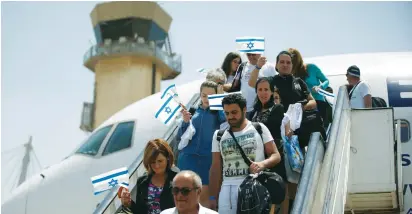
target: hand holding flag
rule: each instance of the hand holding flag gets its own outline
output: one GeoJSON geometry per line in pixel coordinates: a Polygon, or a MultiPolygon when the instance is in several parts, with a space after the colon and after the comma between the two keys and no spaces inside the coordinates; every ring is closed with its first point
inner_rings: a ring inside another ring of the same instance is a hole
{"type": "Polygon", "coordinates": [[[177,87],[173,84],[172,84],[164,91],[161,97],[162,103],[161,101],[162,104],[160,108],[155,115],[155,118],[157,118],[162,121],[165,125],[169,125],[172,120],[177,116],[177,111],[181,108],[186,109],[186,107],[184,106],[179,98],[176,88],[177,87]]]}
{"type": "Polygon", "coordinates": [[[95,176],[91,178],[92,184],[94,188],[94,195],[97,195],[110,189],[116,186],[122,186],[126,188],[128,188],[129,184],[129,176],[127,167],[123,167],[118,169],[114,170],[95,176]]]}

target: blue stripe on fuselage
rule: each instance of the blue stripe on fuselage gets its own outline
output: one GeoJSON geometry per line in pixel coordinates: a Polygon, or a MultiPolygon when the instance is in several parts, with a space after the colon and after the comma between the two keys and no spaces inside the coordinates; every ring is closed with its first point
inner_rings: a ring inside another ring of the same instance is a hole
{"type": "Polygon", "coordinates": [[[412,98],[401,98],[400,93],[403,92],[408,92],[412,93],[412,85],[400,85],[399,82],[401,80],[405,80],[412,81],[412,76],[408,76],[406,77],[388,77],[386,83],[387,81],[388,101],[388,105],[392,107],[412,107],[412,98]]]}

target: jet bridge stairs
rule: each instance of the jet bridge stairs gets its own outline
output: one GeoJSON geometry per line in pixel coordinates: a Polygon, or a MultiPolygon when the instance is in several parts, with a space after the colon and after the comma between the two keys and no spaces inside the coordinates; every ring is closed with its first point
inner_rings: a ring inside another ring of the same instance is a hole
{"type": "MultiPolygon", "coordinates": [[[[400,143],[400,126],[395,125],[401,121],[393,122],[393,108],[363,109],[350,109],[346,86],[340,86],[334,109],[334,119],[328,130],[328,139],[324,140],[319,133],[313,133],[308,147],[305,162],[293,208],[292,213],[297,214],[307,213],[316,214],[361,213],[400,213],[403,209],[403,200],[400,143]]],[[[112,214],[117,212],[122,205],[117,195],[117,190],[113,188],[95,210],[93,214],[112,214]]],[[[130,186],[132,198],[135,198],[136,190],[135,185],[138,177],[145,173],[145,169],[142,163],[143,155],[143,150],[129,167],[130,177],[130,186]]],[[[167,140],[177,155],[177,143],[175,139],[179,125],[180,118],[178,117],[162,137],[167,140]]],[[[186,106],[189,107],[195,105],[199,102],[199,94],[195,94],[186,106]]]]}

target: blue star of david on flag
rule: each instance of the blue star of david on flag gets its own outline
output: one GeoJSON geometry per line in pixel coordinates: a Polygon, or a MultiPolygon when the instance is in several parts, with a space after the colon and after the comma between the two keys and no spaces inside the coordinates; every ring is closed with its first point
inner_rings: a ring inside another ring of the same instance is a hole
{"type": "Polygon", "coordinates": [[[156,112],[155,117],[165,124],[168,125],[176,118],[178,110],[180,109],[182,105],[177,92],[176,88],[177,87],[173,84],[166,88],[161,97],[161,99],[159,103],[161,105],[160,109],[156,112]]]}
{"type": "Polygon", "coordinates": [[[118,184],[117,180],[113,179],[109,182],[109,186],[113,187],[117,185],[118,184]]]}
{"type": "Polygon", "coordinates": [[[265,47],[265,39],[262,37],[238,37],[237,39],[236,37],[237,50],[240,52],[246,53],[263,54],[265,47]]]}
{"type": "Polygon", "coordinates": [[[94,190],[94,195],[97,195],[104,192],[109,190],[117,186],[122,186],[128,188],[129,182],[129,176],[127,167],[123,167],[118,169],[107,172],[93,177],[91,179],[94,190]]]}
{"type": "Polygon", "coordinates": [[[254,47],[254,43],[250,42],[247,44],[247,46],[250,50],[251,49],[254,47]]]}

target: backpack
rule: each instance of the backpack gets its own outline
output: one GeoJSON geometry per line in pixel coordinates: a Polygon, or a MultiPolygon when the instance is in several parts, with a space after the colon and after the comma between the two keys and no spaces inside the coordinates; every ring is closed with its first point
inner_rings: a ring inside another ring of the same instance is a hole
{"type": "MultiPolygon", "coordinates": [[[[267,169],[259,173],[257,177],[249,175],[245,179],[239,187],[238,196],[238,205],[237,214],[253,214],[255,213],[260,214],[264,214],[269,213],[271,204],[279,204],[284,200],[285,196],[285,184],[282,177],[275,172],[274,171],[275,167],[267,169]],[[266,208],[267,202],[269,205],[269,209],[266,213],[266,208]],[[256,206],[255,202],[260,201],[259,206],[256,206]]],[[[252,122],[252,124],[259,134],[263,142],[262,132],[263,133],[261,126],[259,122],[252,122]]],[[[217,141],[220,142],[221,138],[226,130],[227,129],[223,129],[218,131],[217,136],[217,141]]]]}
{"type": "MultiPolygon", "coordinates": [[[[379,97],[371,97],[372,101],[372,108],[380,108],[384,107],[382,108],[388,107],[387,104],[385,100],[379,97]]],[[[349,99],[351,99],[353,93],[357,86],[360,82],[354,86],[350,91],[349,93],[348,91],[349,95],[349,99]]],[[[349,86],[348,89],[349,91],[349,86]]]]}
{"type": "Polygon", "coordinates": [[[248,175],[241,184],[238,189],[237,212],[237,214],[269,214],[270,212],[272,201],[268,189],[264,186],[262,184],[257,178],[257,176],[253,175],[248,175]]]}
{"type": "Polygon", "coordinates": [[[372,97],[372,108],[378,108],[387,107],[387,104],[385,100],[379,97],[372,97]]]}
{"type": "Polygon", "coordinates": [[[237,70],[234,78],[232,82],[231,88],[229,89],[228,93],[240,91],[241,87],[241,83],[242,73],[244,69],[245,65],[246,67],[247,62],[244,62],[240,64],[237,70]]]}

